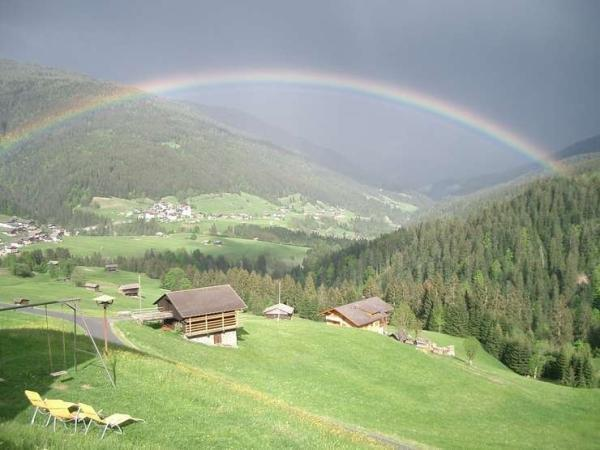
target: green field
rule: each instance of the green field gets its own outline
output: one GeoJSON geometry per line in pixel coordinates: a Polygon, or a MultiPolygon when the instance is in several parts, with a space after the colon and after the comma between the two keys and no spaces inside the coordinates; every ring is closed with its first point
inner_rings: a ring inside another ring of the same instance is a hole
{"type": "Polygon", "coordinates": [[[249,239],[228,238],[205,235],[198,235],[196,240],[190,239],[190,233],[179,233],[164,236],[75,236],[65,237],[63,241],[57,244],[51,243],[32,244],[28,249],[40,248],[41,249],[61,247],[68,248],[75,256],[86,256],[99,253],[106,257],[129,256],[143,256],[146,251],[152,249],[159,251],[184,249],[191,252],[197,249],[205,255],[222,256],[235,260],[239,260],[245,257],[252,260],[263,254],[275,260],[281,261],[288,266],[300,265],[308,248],[304,247],[266,242],[249,239]],[[221,240],[223,245],[206,244],[202,242],[206,240],[221,240]]]}
{"type": "MultiPolygon", "coordinates": [[[[227,227],[242,224],[251,224],[265,227],[278,226],[294,230],[300,229],[329,236],[360,237],[353,231],[351,221],[358,216],[351,211],[344,209],[336,209],[326,203],[318,201],[312,203],[300,194],[291,195],[272,201],[244,192],[238,193],[224,193],[204,194],[191,197],[186,200],[192,207],[195,214],[202,213],[212,218],[197,218],[161,223],[162,227],[171,232],[187,231],[197,227],[201,233],[206,233],[214,223],[220,231],[224,231],[227,227]],[[279,210],[283,207],[289,208],[284,212],[279,210]],[[273,218],[274,212],[280,215],[273,218]],[[246,218],[241,215],[251,216],[246,218]]],[[[109,218],[117,223],[134,220],[133,209],[144,210],[155,202],[149,198],[127,199],[112,197],[93,197],[90,206],[79,208],[109,218]]],[[[401,203],[394,203],[391,207],[412,213],[417,208],[412,205],[399,206],[401,203]]],[[[161,201],[176,204],[181,203],[175,196],[162,197],[161,201]]],[[[383,203],[394,202],[387,197],[381,196],[386,199],[383,203]]],[[[386,231],[390,231],[395,227],[391,226],[386,231]]],[[[379,235],[375,231],[372,236],[379,235]]]]}
{"type": "MultiPolygon", "coordinates": [[[[50,378],[47,358],[45,325],[42,319],[13,311],[0,317],[0,340],[2,344],[0,356],[0,429],[0,448],[12,449],[35,448],[122,449],[198,448],[347,448],[370,442],[364,435],[342,433],[339,428],[327,422],[315,422],[313,416],[288,410],[285,404],[278,405],[265,400],[258,391],[216,380],[191,366],[178,364],[131,350],[111,350],[111,368],[115,367],[117,390],[111,387],[100,369],[84,356],[79,355],[79,369],[76,373],[71,366],[65,381],[50,378]],[[26,388],[36,390],[44,397],[88,403],[108,414],[118,412],[145,419],[146,422],[125,427],[123,436],[110,432],[103,441],[99,440],[99,430],[93,426],[87,436],[80,432],[76,436],[59,425],[56,432],[42,426],[43,419],[38,418],[34,426],[28,425],[33,411],[28,405],[23,392],[26,388]]],[[[60,323],[50,320],[54,329],[52,339],[58,341],[60,334],[60,323]]],[[[61,364],[59,354],[55,363],[61,364]]]]}
{"type": "MultiPolygon", "coordinates": [[[[54,435],[44,428],[26,426],[30,412],[25,407],[21,391],[33,384],[47,396],[92,403],[110,412],[119,410],[146,419],[148,423],[127,428],[124,436],[110,436],[105,443],[117,447],[150,446],[184,447],[203,446],[220,448],[299,447],[305,448],[386,446],[402,444],[448,448],[506,447],[511,448],[595,448],[600,437],[597,418],[600,413],[600,390],[570,388],[520,377],[483,352],[478,355],[472,368],[465,363],[460,339],[432,333],[427,334],[441,344],[453,343],[457,346],[458,358],[441,357],[423,353],[385,337],[362,330],[340,329],[300,319],[278,322],[244,314],[238,349],[213,348],[186,342],[177,334],[129,323],[118,325],[143,354],[126,351],[116,352],[118,388],[114,392],[102,378],[99,370],[91,366],[66,384],[50,380],[44,374],[44,360],[40,355],[38,372],[27,377],[0,375],[8,381],[0,384],[1,397],[11,405],[3,409],[0,435],[10,442],[33,442],[37,445],[95,445],[96,438],[69,435],[62,430],[54,435]]],[[[19,326],[13,316],[8,326],[19,326]]]]}
{"type": "MultiPolygon", "coordinates": [[[[121,295],[118,291],[118,287],[122,284],[138,282],[138,274],[123,271],[113,272],[107,272],[102,268],[82,267],[78,269],[84,272],[86,281],[100,283],[100,292],[91,292],[82,287],[78,287],[69,281],[59,281],[51,279],[48,274],[37,274],[31,278],[24,278],[11,275],[5,270],[0,270],[0,303],[11,304],[15,298],[27,298],[33,303],[38,303],[44,301],[71,298],[81,298],[80,306],[87,314],[100,315],[102,310],[92,300],[103,293],[114,297],[115,301],[109,310],[109,314],[115,314],[120,310],[131,310],[139,307],[139,300],[121,295]]],[[[142,295],[142,307],[149,307],[165,291],[160,288],[160,280],[151,279],[145,275],[141,275],[142,295]]],[[[50,306],[51,309],[60,310],[61,306],[50,306]]]]}
{"type": "Polygon", "coordinates": [[[11,443],[25,439],[44,446],[49,438],[53,444],[93,445],[94,439],[68,435],[63,430],[55,435],[40,427],[30,428],[25,424],[31,411],[25,411],[21,391],[33,383],[48,396],[93,403],[109,412],[117,410],[146,418],[147,424],[128,427],[124,436],[110,436],[105,443],[115,446],[204,446],[220,448],[241,447],[361,447],[405,444],[446,448],[506,447],[511,448],[595,448],[600,437],[597,418],[600,413],[600,390],[569,388],[521,377],[507,369],[490,356],[480,352],[471,368],[465,363],[460,339],[428,332],[430,337],[442,344],[454,343],[457,347],[458,359],[425,354],[383,336],[361,330],[341,329],[300,319],[278,322],[244,314],[238,349],[212,348],[184,341],[179,335],[128,322],[117,325],[144,355],[126,351],[117,352],[117,391],[107,386],[98,369],[87,369],[68,383],[52,382],[43,376],[43,358],[39,358],[39,378],[0,375],[9,381],[0,385],[1,398],[21,406],[4,408],[0,434],[11,443]]]}

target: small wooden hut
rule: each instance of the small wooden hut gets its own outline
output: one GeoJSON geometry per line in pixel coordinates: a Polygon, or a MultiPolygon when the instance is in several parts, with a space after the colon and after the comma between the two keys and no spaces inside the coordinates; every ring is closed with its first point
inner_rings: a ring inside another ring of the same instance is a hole
{"type": "Polygon", "coordinates": [[[268,307],[263,311],[264,316],[269,319],[281,319],[290,320],[294,313],[294,308],[288,305],[282,303],[278,303],[268,307]]]}
{"type": "Polygon", "coordinates": [[[97,283],[90,282],[86,282],[84,286],[85,288],[86,289],[93,292],[98,292],[100,288],[100,285],[97,283]]]}
{"type": "Polygon", "coordinates": [[[378,297],[373,297],[364,299],[348,304],[326,310],[320,314],[325,316],[326,324],[343,327],[350,327],[366,329],[382,334],[385,332],[385,327],[389,322],[390,317],[393,311],[393,306],[385,302],[378,297]]]}
{"type": "Polygon", "coordinates": [[[165,323],[179,322],[183,329],[184,336],[190,340],[210,345],[237,346],[237,335],[236,331],[240,326],[239,313],[247,307],[244,302],[230,285],[213,286],[165,293],[155,302],[160,312],[172,312],[172,319],[165,319],[165,323]]]}
{"type": "Polygon", "coordinates": [[[139,295],[139,291],[140,287],[139,283],[133,283],[129,284],[125,284],[120,286],[118,290],[122,294],[126,296],[129,296],[136,297],[139,295]]]}
{"type": "Polygon", "coordinates": [[[105,267],[105,271],[110,272],[116,272],[118,269],[118,265],[116,264],[106,264],[105,267]]]}

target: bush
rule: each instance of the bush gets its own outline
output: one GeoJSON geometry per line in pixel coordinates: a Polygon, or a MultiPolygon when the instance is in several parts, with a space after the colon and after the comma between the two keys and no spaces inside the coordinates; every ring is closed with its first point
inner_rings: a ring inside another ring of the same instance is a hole
{"type": "Polygon", "coordinates": [[[75,286],[79,287],[83,287],[84,286],[86,282],[85,275],[82,269],[78,267],[74,269],[71,275],[71,279],[75,285],[75,286]]]}
{"type": "Polygon", "coordinates": [[[468,362],[470,366],[478,351],[480,346],[478,341],[474,336],[470,336],[465,338],[463,343],[468,362]]]}
{"type": "Polygon", "coordinates": [[[22,263],[15,263],[13,271],[14,275],[22,277],[32,277],[33,273],[31,268],[28,264],[22,263]]]}

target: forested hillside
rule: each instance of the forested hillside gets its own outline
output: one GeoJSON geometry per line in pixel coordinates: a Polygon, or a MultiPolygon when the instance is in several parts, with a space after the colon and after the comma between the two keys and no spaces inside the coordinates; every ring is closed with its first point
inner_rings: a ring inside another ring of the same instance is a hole
{"type": "Polygon", "coordinates": [[[493,201],[460,217],[431,220],[393,233],[370,242],[362,242],[316,260],[307,260],[305,272],[313,274],[317,282],[329,286],[343,286],[349,283],[367,295],[378,294],[396,305],[407,303],[424,327],[457,335],[474,335],[493,353],[521,374],[530,373],[560,379],[566,383],[585,385],[591,370],[588,343],[594,348],[600,348],[600,160],[589,160],[572,175],[541,179],[517,190],[510,199],[493,201]]]}
{"type": "MultiPolygon", "coordinates": [[[[137,95],[133,89],[47,68],[1,60],[0,69],[0,209],[5,212],[64,222],[72,219],[72,207],[89,202],[92,196],[143,197],[159,198],[167,195],[188,196],[204,193],[245,191],[269,199],[300,193],[311,199],[342,206],[364,215],[400,215],[405,214],[377,200],[377,191],[324,168],[305,158],[272,145],[236,135],[207,118],[196,108],[148,95],[137,95]],[[134,100],[110,102],[108,106],[82,114],[76,114],[42,132],[34,133],[13,145],[12,141],[24,126],[45,118],[61,117],[61,111],[78,111],[80,106],[123,94],[134,94],[134,100]]],[[[93,221],[94,217],[84,217],[80,222],[93,221]]]]}

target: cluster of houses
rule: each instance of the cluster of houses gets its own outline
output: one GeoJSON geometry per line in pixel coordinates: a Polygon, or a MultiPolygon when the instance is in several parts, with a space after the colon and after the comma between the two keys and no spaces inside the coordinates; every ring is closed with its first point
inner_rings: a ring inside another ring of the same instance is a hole
{"type": "Polygon", "coordinates": [[[154,204],[149,208],[144,211],[134,210],[133,213],[138,215],[138,219],[151,220],[157,220],[163,222],[172,222],[190,219],[193,217],[192,207],[188,204],[184,203],[178,205],[162,201],[154,204]]]}
{"type": "Polygon", "coordinates": [[[51,224],[47,226],[43,229],[37,226],[33,220],[21,219],[14,217],[6,221],[0,222],[0,231],[5,237],[0,240],[0,257],[11,254],[15,254],[19,253],[21,248],[25,246],[40,242],[58,242],[62,241],[63,237],[70,234],[64,229],[51,224]],[[2,240],[7,243],[1,244],[2,240]]]}
{"type": "Polygon", "coordinates": [[[200,211],[193,212],[191,205],[186,203],[176,204],[160,201],[145,210],[135,209],[127,213],[127,216],[136,216],[140,219],[149,220],[157,220],[161,222],[193,221],[202,220],[214,221],[215,220],[231,220],[243,222],[255,219],[262,219],[278,221],[285,220],[288,214],[296,212],[315,219],[328,218],[332,218],[336,220],[342,220],[345,216],[345,210],[335,207],[329,207],[318,203],[313,211],[299,211],[295,210],[289,205],[280,206],[276,211],[270,211],[255,215],[249,214],[244,212],[216,213],[204,213],[200,211]]]}
{"type": "MultiPolygon", "coordinates": [[[[132,313],[132,317],[141,323],[161,320],[165,328],[181,330],[185,339],[209,345],[237,347],[237,329],[241,327],[240,313],[248,307],[231,286],[227,284],[165,293],[154,302],[158,309],[148,312],[132,313]]],[[[385,335],[394,307],[378,297],[371,297],[348,304],[327,309],[321,313],[328,325],[339,327],[359,328],[385,335]]],[[[413,339],[402,330],[389,335],[402,343],[415,346],[419,350],[447,356],[455,356],[454,346],[440,347],[428,340],[420,338],[413,339]]],[[[280,302],[264,309],[263,314],[266,318],[274,320],[292,320],[294,308],[280,302]]]]}

